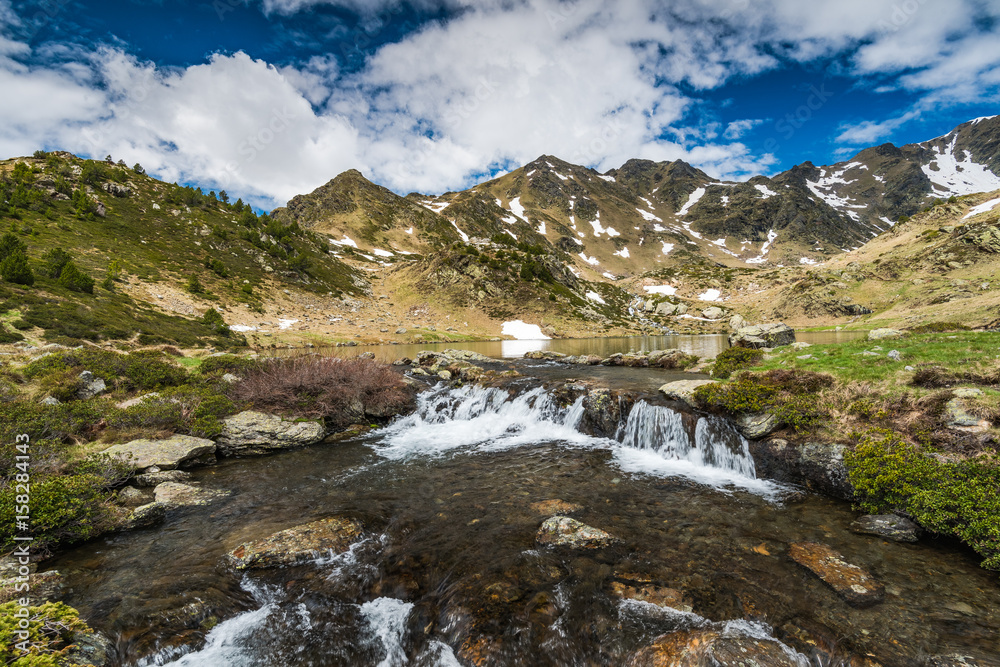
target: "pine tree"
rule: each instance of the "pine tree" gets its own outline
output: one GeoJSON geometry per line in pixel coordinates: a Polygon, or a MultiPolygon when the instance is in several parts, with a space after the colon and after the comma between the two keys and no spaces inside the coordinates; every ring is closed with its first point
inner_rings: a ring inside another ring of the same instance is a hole
{"type": "Polygon", "coordinates": [[[34,284],[35,278],[33,273],[28,263],[26,254],[22,251],[14,251],[6,256],[0,263],[0,275],[5,280],[12,283],[29,286],[34,284]]]}

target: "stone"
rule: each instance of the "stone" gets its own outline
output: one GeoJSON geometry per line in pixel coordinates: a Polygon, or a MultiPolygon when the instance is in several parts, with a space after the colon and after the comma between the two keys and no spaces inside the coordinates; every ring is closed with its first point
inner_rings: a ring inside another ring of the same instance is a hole
{"type": "Polygon", "coordinates": [[[974,398],[983,397],[984,393],[981,389],[970,387],[960,387],[955,389],[954,389],[952,393],[955,398],[974,398]]]}
{"type": "Polygon", "coordinates": [[[149,500],[147,495],[135,487],[127,486],[120,490],[117,497],[119,503],[126,507],[137,507],[141,505],[146,504],[149,500]]]}
{"type": "Polygon", "coordinates": [[[681,380],[664,384],[658,389],[666,398],[681,401],[692,407],[696,407],[694,396],[694,392],[700,387],[711,384],[715,384],[716,380],[681,380]]]}
{"type": "Polygon", "coordinates": [[[869,332],[867,339],[873,341],[899,338],[903,336],[903,332],[897,329],[887,328],[878,328],[869,332]]]}
{"type": "Polygon", "coordinates": [[[151,393],[135,397],[131,399],[117,403],[116,406],[121,409],[127,409],[143,403],[154,398],[157,398],[161,395],[157,392],[151,392],[151,393]]]}
{"type": "Polygon", "coordinates": [[[164,482],[155,487],[154,492],[155,502],[162,503],[172,506],[195,506],[206,505],[218,498],[229,495],[229,491],[208,490],[193,486],[174,482],[164,482]]]}
{"type": "Polygon", "coordinates": [[[545,546],[567,546],[571,548],[589,549],[602,548],[620,541],[619,539],[602,530],[589,526],[569,517],[561,516],[554,516],[545,520],[540,527],[536,536],[536,543],[545,546]]]}
{"type": "Polygon", "coordinates": [[[794,659],[785,646],[776,640],[766,639],[709,629],[700,628],[661,635],[652,644],[639,650],[625,663],[625,667],[717,667],[721,666],[746,667],[799,667],[800,663],[794,659]]]}
{"type": "Polygon", "coordinates": [[[663,302],[656,304],[655,313],[659,315],[670,316],[677,314],[683,314],[677,312],[681,304],[673,304],[669,302],[663,302]]]}
{"type": "Polygon", "coordinates": [[[846,562],[841,554],[826,545],[809,542],[801,542],[790,545],[790,558],[809,570],[830,587],[850,605],[859,608],[866,608],[882,602],[885,593],[883,585],[861,567],[846,562]]]}
{"type": "Polygon", "coordinates": [[[395,333],[399,335],[405,334],[407,333],[407,329],[401,327],[396,329],[395,333]]]}
{"type": "Polygon", "coordinates": [[[155,501],[138,507],[134,509],[126,520],[122,528],[124,530],[133,530],[151,527],[163,522],[166,516],[166,511],[169,506],[165,503],[155,501]]]}
{"type": "Polygon", "coordinates": [[[801,485],[811,490],[848,501],[854,499],[854,492],[844,460],[845,445],[837,443],[823,443],[809,442],[792,444],[778,437],[765,440],[750,440],[749,447],[759,477],[801,485]]]}
{"type": "Polygon", "coordinates": [[[742,315],[736,314],[730,318],[729,323],[729,328],[733,331],[737,331],[741,328],[748,326],[749,324],[742,315]]]}
{"type": "Polygon", "coordinates": [[[562,515],[571,513],[582,510],[583,506],[558,499],[553,499],[530,504],[530,509],[537,514],[545,516],[551,516],[555,514],[562,515]]]}
{"type": "Polygon", "coordinates": [[[50,396],[42,400],[40,404],[51,406],[61,405],[61,401],[60,401],[54,397],[50,396]]]}
{"type": "Polygon", "coordinates": [[[766,348],[773,348],[791,344],[795,342],[795,333],[793,329],[784,323],[769,323],[755,326],[743,327],[729,335],[729,344],[734,347],[744,347],[757,349],[766,348]]]}
{"type": "Polygon", "coordinates": [[[775,414],[764,412],[763,413],[745,414],[740,414],[733,420],[733,424],[738,431],[748,440],[758,440],[770,435],[781,428],[783,425],[780,420],[775,414]]]}
{"type": "Polygon", "coordinates": [[[226,373],[221,376],[221,381],[230,384],[240,381],[239,377],[231,373],[226,373]]]}
{"type": "Polygon", "coordinates": [[[82,371],[78,377],[81,382],[81,385],[77,392],[77,396],[80,400],[84,400],[92,398],[106,391],[107,388],[104,380],[95,376],[91,371],[82,371]]]}
{"type": "Polygon", "coordinates": [[[894,361],[901,361],[902,357],[901,353],[897,350],[890,350],[886,356],[890,359],[894,361]]]}
{"type": "Polygon", "coordinates": [[[394,361],[392,365],[397,366],[408,366],[412,364],[412,360],[407,357],[401,357],[394,361]]]}
{"type": "Polygon", "coordinates": [[[124,444],[113,445],[102,452],[110,456],[123,458],[140,471],[155,466],[161,470],[173,470],[192,460],[216,453],[216,444],[211,440],[184,435],[174,435],[167,439],[157,440],[138,439],[124,444]]]}
{"type": "Polygon", "coordinates": [[[260,569],[290,565],[323,555],[332,555],[345,552],[361,536],[362,526],[359,522],[341,517],[331,517],[325,519],[293,527],[274,534],[264,539],[241,544],[226,555],[226,559],[236,570],[260,569]]]}
{"type": "Polygon", "coordinates": [[[723,318],[726,312],[721,308],[714,306],[704,309],[702,312],[703,317],[707,319],[714,320],[718,320],[723,318]]]}
{"type": "Polygon", "coordinates": [[[899,542],[918,542],[921,531],[920,526],[913,521],[897,515],[865,515],[850,524],[850,530],[856,533],[876,536],[899,542]]]}
{"type": "Polygon", "coordinates": [[[169,471],[164,471],[148,472],[137,475],[133,478],[133,482],[139,487],[154,487],[165,482],[182,482],[191,478],[190,473],[179,470],[171,470],[169,471]]]}
{"type": "Polygon", "coordinates": [[[950,654],[946,655],[938,655],[930,657],[926,662],[927,667],[976,667],[985,666],[986,663],[982,663],[970,656],[965,656],[958,654],[950,654]]]}
{"type": "Polygon", "coordinates": [[[452,380],[452,373],[447,370],[440,370],[437,375],[440,379],[447,382],[452,380]]]}
{"type": "Polygon", "coordinates": [[[530,351],[524,354],[524,359],[536,360],[559,361],[565,359],[567,355],[552,351],[530,351]]]}
{"type": "Polygon", "coordinates": [[[634,586],[619,582],[613,582],[611,586],[612,592],[620,598],[644,602],[684,612],[691,612],[693,608],[682,592],[675,589],[657,586],[650,584],[641,584],[634,586]]]}
{"type": "Polygon", "coordinates": [[[260,455],[276,451],[305,446],[317,443],[326,435],[326,428],[317,421],[302,421],[286,420],[279,416],[252,411],[245,411],[223,420],[222,431],[216,440],[217,452],[224,456],[260,455]]]}
{"type": "MultiPolygon", "coordinates": [[[[958,392],[952,392],[956,397],[947,402],[944,409],[944,421],[950,427],[968,432],[979,433],[987,431],[991,425],[989,421],[981,418],[969,412],[965,397],[958,397],[958,392]]],[[[968,388],[963,388],[962,396],[975,397],[974,392],[979,390],[968,388]]]]}
{"type": "Polygon", "coordinates": [[[75,632],[72,637],[72,647],[66,655],[66,664],[76,665],[80,667],[103,667],[112,664],[111,657],[116,654],[114,643],[110,639],[100,632],[93,631],[91,632],[75,632]]]}
{"type": "Polygon", "coordinates": [[[791,344],[790,348],[791,347],[796,350],[802,350],[811,347],[812,345],[808,343],[804,342],[796,342],[791,344]]]}

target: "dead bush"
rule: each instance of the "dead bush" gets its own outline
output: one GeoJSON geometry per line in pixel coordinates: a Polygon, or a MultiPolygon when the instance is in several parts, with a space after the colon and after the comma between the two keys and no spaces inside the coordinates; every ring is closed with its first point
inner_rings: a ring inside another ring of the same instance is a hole
{"type": "Polygon", "coordinates": [[[322,418],[333,426],[346,426],[366,417],[388,417],[405,409],[412,400],[412,395],[403,381],[388,365],[364,358],[345,360],[331,357],[311,356],[265,359],[245,370],[242,381],[234,383],[229,388],[230,397],[237,402],[247,402],[259,411],[312,418],[322,418]]]}

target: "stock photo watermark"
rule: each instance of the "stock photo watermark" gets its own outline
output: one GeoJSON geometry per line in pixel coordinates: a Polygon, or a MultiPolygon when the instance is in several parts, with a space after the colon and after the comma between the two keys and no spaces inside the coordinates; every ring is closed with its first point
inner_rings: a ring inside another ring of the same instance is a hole
{"type": "Polygon", "coordinates": [[[30,638],[30,627],[31,619],[29,594],[31,589],[30,576],[30,545],[33,540],[31,533],[31,481],[30,470],[31,466],[30,439],[28,435],[22,434],[15,437],[15,467],[17,471],[14,478],[15,488],[15,522],[12,530],[16,547],[11,555],[17,563],[17,568],[13,591],[23,596],[16,599],[16,608],[13,615],[17,620],[17,626],[14,630],[15,648],[23,655],[27,655],[32,645],[30,638]]]}

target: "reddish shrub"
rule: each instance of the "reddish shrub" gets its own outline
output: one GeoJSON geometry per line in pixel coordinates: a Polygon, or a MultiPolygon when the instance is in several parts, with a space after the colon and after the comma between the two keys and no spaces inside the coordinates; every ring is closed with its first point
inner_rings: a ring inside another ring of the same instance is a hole
{"type": "Polygon", "coordinates": [[[345,426],[368,417],[388,417],[405,409],[412,402],[412,395],[403,381],[388,365],[364,358],[346,360],[330,357],[301,356],[288,358],[274,358],[262,361],[243,371],[243,380],[230,386],[230,395],[234,400],[250,402],[254,409],[272,413],[324,419],[333,426],[345,426]]]}

